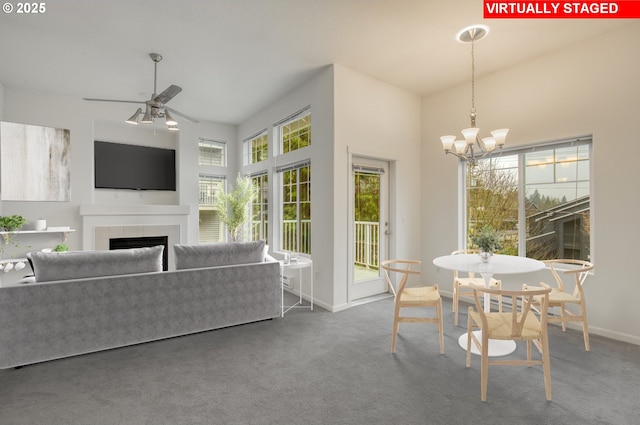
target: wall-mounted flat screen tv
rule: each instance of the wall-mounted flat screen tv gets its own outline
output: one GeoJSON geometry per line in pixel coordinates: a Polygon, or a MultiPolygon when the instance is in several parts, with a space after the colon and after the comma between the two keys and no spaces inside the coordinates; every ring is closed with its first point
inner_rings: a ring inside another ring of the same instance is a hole
{"type": "Polygon", "coordinates": [[[176,191],[176,152],[172,149],[99,141],[94,141],[94,152],[95,188],[142,190],[155,190],[176,191]]]}

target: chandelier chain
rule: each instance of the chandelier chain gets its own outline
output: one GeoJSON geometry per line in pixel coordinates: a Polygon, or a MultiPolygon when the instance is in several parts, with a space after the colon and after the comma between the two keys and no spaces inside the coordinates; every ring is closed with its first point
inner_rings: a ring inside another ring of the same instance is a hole
{"type": "Polygon", "coordinates": [[[471,72],[472,76],[471,81],[471,115],[470,113],[471,121],[471,126],[474,127],[476,126],[475,120],[476,116],[475,101],[475,63],[474,40],[472,37],[471,44],[471,72]]]}

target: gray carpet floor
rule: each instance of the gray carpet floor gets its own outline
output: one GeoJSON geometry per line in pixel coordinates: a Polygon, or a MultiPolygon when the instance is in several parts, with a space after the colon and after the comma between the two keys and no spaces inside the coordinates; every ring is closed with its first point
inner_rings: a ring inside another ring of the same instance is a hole
{"type": "MultiPolygon", "coordinates": [[[[557,327],[550,326],[553,402],[546,402],[541,367],[489,367],[488,402],[480,402],[480,360],[474,355],[471,368],[465,368],[465,352],[456,343],[464,328],[454,327],[450,301],[445,300],[445,356],[439,355],[435,326],[424,324],[401,324],[397,353],[390,353],[393,299],[385,299],[333,314],[320,309],[291,311],[283,318],[28,366],[23,368],[0,371],[0,425],[113,424],[447,424],[640,424],[640,347],[592,335],[592,352],[585,353],[581,334],[571,330],[564,334],[557,327]]],[[[524,345],[510,356],[524,356],[524,345]]],[[[464,314],[459,323],[467,323],[464,314]]]]}

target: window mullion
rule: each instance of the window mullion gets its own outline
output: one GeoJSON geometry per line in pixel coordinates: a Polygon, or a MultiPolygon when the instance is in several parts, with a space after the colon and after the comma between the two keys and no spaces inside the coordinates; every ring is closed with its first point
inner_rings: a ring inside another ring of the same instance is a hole
{"type": "Polygon", "coordinates": [[[301,201],[300,192],[300,179],[301,173],[299,168],[296,174],[296,216],[297,222],[296,227],[297,225],[296,238],[296,251],[299,252],[301,251],[301,234],[302,230],[301,211],[300,205],[301,201]]]}
{"type": "Polygon", "coordinates": [[[526,240],[527,236],[526,211],[525,174],[526,170],[525,163],[525,154],[519,154],[518,157],[518,231],[518,256],[526,256],[526,240]]]}

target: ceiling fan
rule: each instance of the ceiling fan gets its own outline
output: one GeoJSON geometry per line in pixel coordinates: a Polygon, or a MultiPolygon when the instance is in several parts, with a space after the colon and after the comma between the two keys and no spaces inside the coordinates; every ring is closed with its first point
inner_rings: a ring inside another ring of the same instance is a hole
{"type": "Polygon", "coordinates": [[[148,54],[154,63],[154,86],[153,93],[150,100],[144,101],[123,100],[82,98],[87,101],[114,102],[126,103],[145,104],[145,111],[143,117],[139,121],[139,118],[142,113],[142,108],[138,108],[137,110],[126,122],[132,124],[144,123],[148,124],[152,124],[155,118],[164,118],[168,129],[171,130],[178,130],[177,123],[171,114],[182,117],[194,123],[198,123],[198,121],[178,111],[167,106],[166,105],[172,98],[182,91],[182,88],[176,85],[171,85],[159,94],[156,94],[157,72],[157,65],[162,59],[162,55],[155,53],[148,54]]]}

